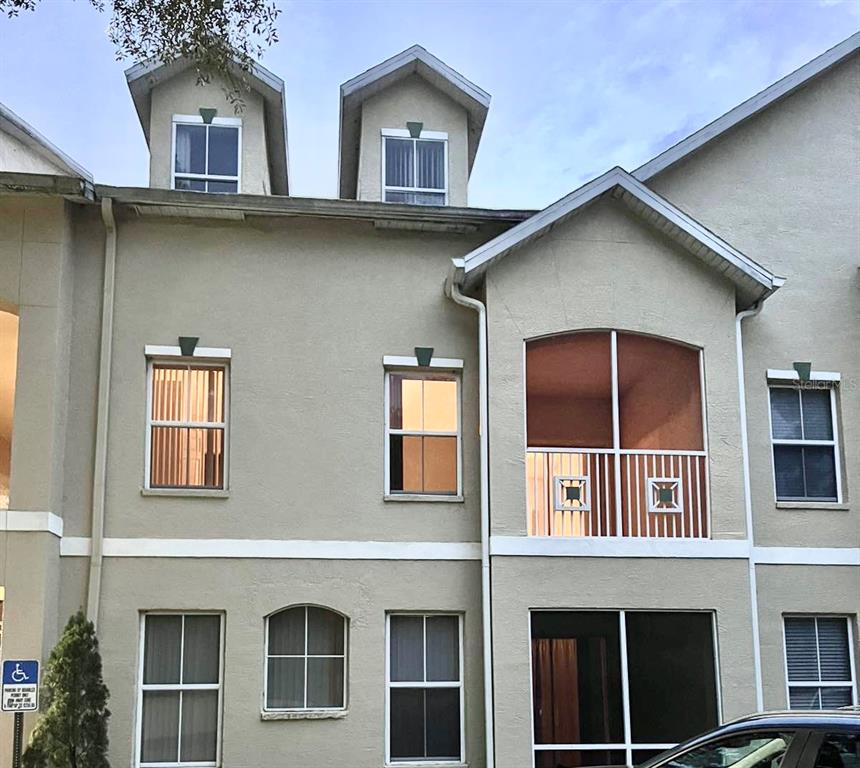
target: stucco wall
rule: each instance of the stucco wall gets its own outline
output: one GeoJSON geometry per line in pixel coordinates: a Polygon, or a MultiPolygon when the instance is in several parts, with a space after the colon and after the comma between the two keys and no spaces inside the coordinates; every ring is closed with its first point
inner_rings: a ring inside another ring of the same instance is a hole
{"type": "Polygon", "coordinates": [[[224,667],[223,766],[251,768],[282,763],[310,768],[343,765],[359,768],[380,768],[384,763],[385,619],[386,611],[447,611],[464,613],[464,666],[466,733],[466,763],[476,768],[483,766],[481,642],[479,564],[359,561],[135,560],[107,560],[102,621],[111,630],[103,632],[102,649],[106,681],[111,691],[111,762],[117,766],[130,764],[136,711],[136,676],[138,672],[139,611],[150,609],[222,610],[226,616],[224,667]],[[348,715],[341,719],[261,722],[263,666],[264,617],[280,608],[299,603],[312,603],[336,609],[349,616],[348,715]]]}
{"type": "Polygon", "coordinates": [[[757,544],[768,545],[857,547],[860,543],[860,510],[857,502],[860,473],[860,283],[860,175],[856,174],[860,156],[860,57],[853,58],[648,183],[729,242],[776,273],[787,277],[787,283],[770,298],[759,316],[744,322],[744,340],[753,501],[757,544]],[[768,368],[791,369],[793,361],[811,361],[815,370],[841,372],[840,395],[845,506],[827,509],[776,509],[774,492],[766,374],[768,368]]]}
{"type": "Polygon", "coordinates": [[[357,200],[382,200],[381,129],[406,129],[407,121],[423,122],[423,130],[448,132],[448,204],[454,206],[467,206],[468,163],[467,111],[416,74],[369,98],[362,104],[361,131],[357,188],[357,200]]]}
{"type": "MultiPolygon", "coordinates": [[[[124,219],[119,223],[107,494],[107,536],[143,537],[470,541],[478,539],[477,373],[474,313],[455,305],[443,295],[443,280],[449,257],[466,251],[478,237],[374,230],[372,225],[304,220],[254,220],[251,224],[162,222],[124,219]],[[201,346],[231,347],[229,499],[143,497],[146,399],[145,344],[176,345],[179,335],[199,336],[201,346]],[[387,502],[383,500],[384,438],[383,355],[414,355],[415,346],[432,346],[437,357],[463,358],[463,503],[387,502]]],[[[85,535],[86,529],[73,528],[69,535],[85,535]]]]}
{"type": "MultiPolygon", "coordinates": [[[[714,538],[743,538],[744,524],[736,368],[734,354],[734,292],[731,284],[686,252],[679,249],[627,212],[619,203],[603,201],[553,230],[550,234],[510,255],[489,270],[486,290],[488,303],[492,526],[494,534],[526,535],[524,372],[524,339],[574,330],[607,328],[653,334],[703,348],[714,538]]],[[[589,375],[586,369],[570,375],[589,375]]]]}
{"type": "Polygon", "coordinates": [[[765,708],[782,709],[787,707],[785,656],[783,628],[783,617],[787,614],[829,614],[849,616],[853,627],[855,666],[860,656],[860,645],[857,618],[860,607],[860,568],[847,566],[790,566],[758,565],[757,580],[764,694],[765,708]]]}
{"type": "Polygon", "coordinates": [[[542,608],[569,609],[712,610],[716,616],[722,712],[724,720],[752,711],[755,706],[747,574],[745,561],[674,560],[511,557],[496,557],[493,561],[494,606],[493,620],[497,766],[501,768],[520,768],[531,765],[532,728],[530,667],[531,663],[529,610],[542,608]],[[712,589],[715,582],[720,584],[720,590],[712,589]]]}
{"type": "Polygon", "coordinates": [[[271,190],[265,134],[263,99],[257,92],[243,90],[244,109],[238,114],[227,98],[222,83],[214,77],[209,84],[197,85],[195,70],[189,69],[155,86],[151,95],[150,138],[150,187],[170,188],[172,168],[172,121],[174,115],[199,115],[199,108],[217,108],[217,117],[238,117],[242,120],[241,147],[240,192],[250,194],[269,194],[271,190]]]}
{"type": "Polygon", "coordinates": [[[37,153],[16,138],[0,130],[0,171],[45,174],[58,174],[63,175],[67,173],[37,153]]]}

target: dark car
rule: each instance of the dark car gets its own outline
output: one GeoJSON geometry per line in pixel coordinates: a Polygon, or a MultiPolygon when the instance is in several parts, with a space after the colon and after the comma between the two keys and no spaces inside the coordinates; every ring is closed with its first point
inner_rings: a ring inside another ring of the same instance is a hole
{"type": "Polygon", "coordinates": [[[837,710],[816,712],[780,712],[756,714],[734,721],[688,741],[653,758],[644,764],[642,768],[860,768],[860,711],[837,710]]]}

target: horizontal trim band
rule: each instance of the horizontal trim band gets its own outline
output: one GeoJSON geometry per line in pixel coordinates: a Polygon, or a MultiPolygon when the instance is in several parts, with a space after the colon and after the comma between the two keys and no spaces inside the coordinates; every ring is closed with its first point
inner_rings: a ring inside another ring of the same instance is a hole
{"type": "MultiPolygon", "coordinates": [[[[120,538],[105,538],[103,551],[104,557],[224,558],[287,559],[366,560],[480,560],[480,544],[471,542],[397,542],[298,540],[186,539],[120,538]]],[[[90,539],[86,537],[66,537],[61,542],[61,556],[88,556],[90,552],[90,539]]]]}
{"type": "Polygon", "coordinates": [[[645,558],[708,558],[743,559],[748,557],[749,546],[746,540],[660,539],[609,537],[584,537],[580,538],[521,536],[492,536],[490,542],[490,553],[494,556],[604,557],[645,558]]]}
{"type": "Polygon", "coordinates": [[[795,547],[753,547],[753,557],[756,564],[817,565],[837,565],[860,566],[860,548],[817,548],[795,547]]]}
{"type": "Polygon", "coordinates": [[[0,531],[19,532],[48,532],[62,539],[63,531],[63,520],[56,514],[46,511],[32,511],[0,510],[0,531]]]}

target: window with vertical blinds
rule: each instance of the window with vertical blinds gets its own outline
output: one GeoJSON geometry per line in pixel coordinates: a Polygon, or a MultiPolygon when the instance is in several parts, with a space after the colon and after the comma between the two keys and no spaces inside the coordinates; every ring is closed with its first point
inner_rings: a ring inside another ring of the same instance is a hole
{"type": "Polygon", "coordinates": [[[772,385],[770,389],[770,404],[776,496],[779,501],[839,501],[838,455],[833,413],[835,409],[835,391],[831,388],[819,388],[803,389],[793,386],[772,385]]]}
{"type": "Polygon", "coordinates": [[[446,201],[447,182],[446,163],[446,142],[442,140],[383,136],[384,183],[384,201],[389,202],[428,205],[444,205],[446,201]]]}
{"type": "Polygon", "coordinates": [[[223,489],[225,485],[225,465],[227,414],[226,393],[228,367],[223,364],[198,364],[149,362],[149,387],[148,438],[149,442],[147,488],[223,489]]]}
{"type": "Polygon", "coordinates": [[[849,619],[844,617],[801,616],[784,618],[785,644],[789,705],[791,709],[831,709],[858,703],[850,637],[849,619]]]}

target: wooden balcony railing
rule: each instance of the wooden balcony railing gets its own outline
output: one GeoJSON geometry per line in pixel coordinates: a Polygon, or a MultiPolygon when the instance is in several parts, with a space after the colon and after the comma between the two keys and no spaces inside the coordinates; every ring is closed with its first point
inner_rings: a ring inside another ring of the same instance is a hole
{"type": "Polygon", "coordinates": [[[648,451],[611,449],[528,448],[526,457],[528,534],[537,536],[596,537],[605,536],[679,538],[710,538],[707,454],[702,451],[648,451]]]}

